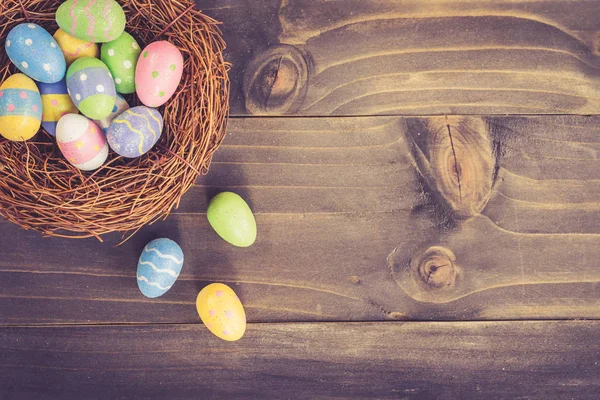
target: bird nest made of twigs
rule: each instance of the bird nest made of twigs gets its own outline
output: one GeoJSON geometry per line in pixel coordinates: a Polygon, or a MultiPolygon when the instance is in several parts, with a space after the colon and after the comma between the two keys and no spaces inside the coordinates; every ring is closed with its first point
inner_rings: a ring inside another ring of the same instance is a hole
{"type": "MultiPolygon", "coordinates": [[[[92,172],[82,172],[68,162],[61,153],[53,137],[42,130],[31,140],[24,142],[13,142],[0,138],[0,215],[25,229],[34,229],[46,235],[78,238],[91,236],[99,238],[105,233],[120,232],[127,238],[145,225],[166,217],[201,174],[207,172],[213,154],[224,138],[228,112],[229,81],[228,76],[229,65],[223,60],[222,51],[225,47],[217,22],[195,9],[193,1],[149,0],[118,0],[126,14],[126,29],[138,42],[142,48],[156,40],[166,40],[174,44],[184,55],[184,70],[180,85],[171,99],[159,109],[165,119],[162,137],[152,150],[137,159],[126,159],[113,153],[102,167],[92,172]]],[[[2,0],[0,4],[0,41],[2,48],[10,28],[24,22],[33,22],[43,27],[52,34],[58,29],[55,19],[55,13],[62,0],[2,0]]],[[[3,48],[0,52],[0,83],[16,71],[3,48]]],[[[135,95],[125,96],[131,106],[140,104],[135,95]]]]}

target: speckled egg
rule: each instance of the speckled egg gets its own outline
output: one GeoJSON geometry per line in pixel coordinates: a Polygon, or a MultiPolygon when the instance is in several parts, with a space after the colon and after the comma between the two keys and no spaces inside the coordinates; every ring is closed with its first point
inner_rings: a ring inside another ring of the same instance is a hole
{"type": "Polygon", "coordinates": [[[161,115],[157,110],[143,106],[139,106],[127,110],[118,117],[112,121],[107,134],[107,140],[112,150],[123,157],[132,158],[138,157],[149,151],[156,143],[161,136],[163,125],[163,120],[161,115]]]}
{"type": "Polygon", "coordinates": [[[235,193],[229,192],[222,192],[212,198],[209,204],[207,212],[208,221],[219,236],[231,244],[240,247],[247,247],[251,245],[255,242],[257,234],[256,224],[254,216],[249,206],[240,196],[235,193]]]}
{"type": "Polygon", "coordinates": [[[113,80],[109,70],[103,62],[94,58],[85,57],[78,59],[69,67],[66,77],[68,92],[75,105],[86,116],[95,120],[100,120],[111,114],[115,104],[116,92],[113,80]]]}
{"type": "Polygon", "coordinates": [[[135,76],[136,92],[141,102],[149,107],[158,107],[165,103],[175,92],[180,82],[183,71],[183,57],[180,51],[172,44],[166,41],[158,41],[150,44],[143,50],[138,60],[135,76]]]}
{"type": "Polygon", "coordinates": [[[69,162],[80,170],[89,171],[97,169],[106,161],[108,154],[108,146],[104,135],[100,129],[94,122],[79,114],[65,114],[58,122],[56,132],[56,137],[57,143],[62,153],[69,162]]]}
{"type": "Polygon", "coordinates": [[[73,113],[78,113],[78,109],[73,103],[67,91],[65,78],[60,81],[55,83],[38,83],[39,91],[41,95],[42,107],[43,111],[42,118],[42,126],[50,135],[55,136],[56,134],[56,126],[59,119],[66,114],[73,113]]]}
{"type": "Polygon", "coordinates": [[[127,102],[121,95],[117,94],[115,104],[112,111],[110,115],[105,118],[101,120],[96,120],[94,121],[103,131],[106,135],[108,133],[108,129],[113,120],[120,116],[124,112],[130,108],[129,104],[127,102]]]}
{"type": "Polygon", "coordinates": [[[56,10],[56,20],[60,28],[72,36],[82,40],[101,43],[110,41],[119,37],[124,30],[125,24],[125,15],[123,10],[119,4],[113,0],[67,0],[56,10]]]}
{"type": "Polygon", "coordinates": [[[22,141],[30,139],[39,131],[42,114],[42,104],[40,95],[35,83],[30,78],[23,74],[18,73],[11,76],[4,82],[0,86],[0,135],[9,140],[14,141],[22,141]]]}
{"type": "Polygon", "coordinates": [[[137,270],[137,278],[138,286],[143,295],[149,298],[155,298],[163,295],[173,286],[181,271],[184,260],[184,255],[182,250],[176,242],[167,238],[160,238],[152,241],[145,246],[139,259],[137,270]]]}
{"type": "Polygon", "coordinates": [[[47,83],[54,83],[62,79],[65,75],[66,65],[65,59],[55,39],[43,28],[38,25],[31,23],[24,23],[16,26],[10,31],[6,39],[5,48],[8,56],[18,69],[31,78],[37,81],[47,83]]]}
{"type": "Polygon", "coordinates": [[[117,92],[127,94],[135,93],[135,74],[137,63],[141,50],[136,40],[128,32],[123,32],[123,34],[116,39],[110,42],[104,43],[101,50],[101,60],[107,65],[113,76],[117,92]]]}
{"type": "Polygon", "coordinates": [[[58,29],[53,36],[57,42],[62,51],[68,66],[72,64],[76,59],[84,57],[98,57],[99,53],[98,45],[94,42],[81,40],[70,35],[61,29],[58,29]]]}
{"type": "Polygon", "coordinates": [[[209,330],[216,336],[227,341],[234,341],[238,340],[244,335],[246,328],[246,315],[242,304],[240,300],[233,290],[227,285],[220,283],[213,283],[201,290],[196,299],[196,305],[197,311],[202,321],[209,330]]]}

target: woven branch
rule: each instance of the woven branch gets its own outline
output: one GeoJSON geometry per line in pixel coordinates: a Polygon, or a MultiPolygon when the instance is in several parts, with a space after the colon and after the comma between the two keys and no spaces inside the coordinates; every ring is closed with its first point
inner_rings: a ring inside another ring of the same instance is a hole
{"type": "MultiPolygon", "coordinates": [[[[53,138],[42,129],[34,138],[26,142],[12,142],[0,138],[0,215],[25,229],[37,230],[46,235],[74,238],[97,237],[112,232],[121,232],[127,239],[143,226],[167,217],[171,210],[178,205],[182,195],[194,184],[200,174],[207,174],[212,155],[224,138],[228,113],[229,82],[228,75],[229,66],[223,59],[222,52],[225,47],[217,22],[195,9],[192,1],[148,0],[120,1],[127,17],[126,30],[135,37],[142,48],[155,40],[166,40],[177,46],[184,56],[184,73],[178,89],[172,98],[159,109],[164,118],[163,135],[155,147],[143,156],[135,159],[126,159],[111,153],[104,166],[93,172],[83,172],[69,164],[60,152],[53,138]]],[[[10,29],[20,23],[27,21],[37,23],[53,34],[58,28],[55,21],[55,12],[61,0],[3,0],[0,4],[0,43],[3,44],[10,29]]],[[[4,51],[0,49],[0,82],[17,71],[4,51]]],[[[134,95],[124,96],[132,107],[141,103],[134,95]]]]}

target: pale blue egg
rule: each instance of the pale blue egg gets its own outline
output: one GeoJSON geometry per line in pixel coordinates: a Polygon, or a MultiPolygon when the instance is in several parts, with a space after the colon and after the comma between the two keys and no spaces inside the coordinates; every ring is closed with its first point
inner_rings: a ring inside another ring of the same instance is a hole
{"type": "Polygon", "coordinates": [[[183,252],[177,243],[167,238],[160,238],[152,241],[145,246],[139,259],[137,270],[137,280],[138,286],[143,295],[149,298],[155,298],[161,296],[165,293],[172,287],[179,275],[183,266],[184,256],[183,252]]]}
{"type": "Polygon", "coordinates": [[[54,38],[43,28],[36,24],[30,23],[24,23],[16,26],[11,30],[7,36],[5,44],[6,53],[15,66],[22,72],[34,80],[44,83],[55,83],[61,80],[65,76],[66,68],[66,64],[64,56],[60,48],[54,38]]]}

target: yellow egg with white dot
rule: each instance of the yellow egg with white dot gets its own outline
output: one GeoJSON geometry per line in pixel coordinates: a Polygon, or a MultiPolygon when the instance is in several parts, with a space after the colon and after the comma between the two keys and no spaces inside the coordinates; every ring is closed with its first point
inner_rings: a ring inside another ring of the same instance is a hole
{"type": "Polygon", "coordinates": [[[201,290],[197,297],[196,304],[197,311],[202,321],[205,325],[213,334],[221,339],[228,341],[234,341],[238,340],[244,335],[246,328],[246,317],[244,308],[240,300],[234,291],[227,285],[220,283],[213,283],[201,290]]]}

